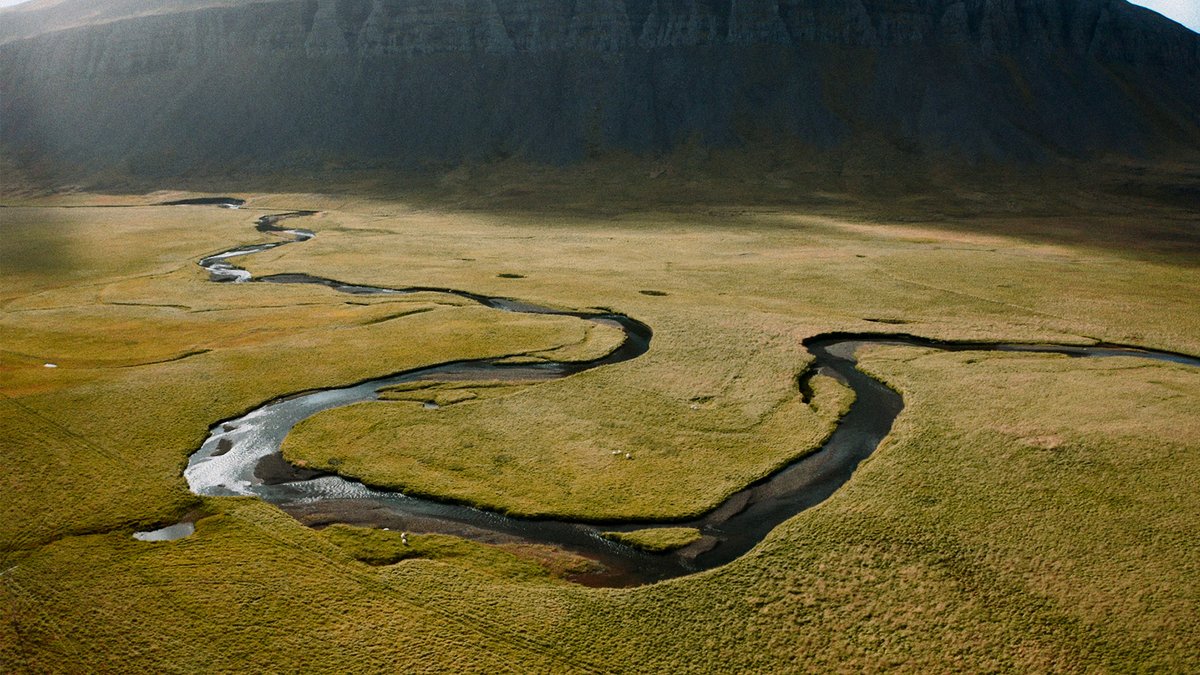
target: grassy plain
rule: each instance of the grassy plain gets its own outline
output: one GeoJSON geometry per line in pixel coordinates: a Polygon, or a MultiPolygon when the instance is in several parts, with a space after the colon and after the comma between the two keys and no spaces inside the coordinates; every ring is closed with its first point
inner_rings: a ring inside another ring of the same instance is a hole
{"type": "Polygon", "coordinates": [[[591,518],[681,518],[704,512],[740,488],[817,445],[831,429],[846,395],[835,387],[822,387],[813,407],[801,403],[794,379],[809,361],[801,339],[830,330],[905,332],[941,338],[1076,342],[1106,340],[1188,351],[1200,333],[1200,319],[1194,310],[1195,268],[1023,241],[987,233],[946,232],[932,223],[883,224],[770,210],[633,213],[602,219],[572,215],[489,215],[399,210],[371,203],[369,213],[337,214],[338,224],[305,246],[255,261],[266,272],[313,268],[338,279],[402,286],[425,283],[458,287],[565,308],[610,307],[646,322],[656,330],[652,350],[631,366],[590,371],[571,378],[428,411],[417,405],[361,404],[327,412],[302,422],[285,442],[284,456],[382,485],[460,500],[512,513],[591,518]],[[517,281],[496,277],[495,270],[516,270],[525,276],[517,281]]]}
{"type": "Polygon", "coordinates": [[[196,259],[236,244],[261,240],[248,213],[198,207],[153,207],[134,209],[5,209],[6,260],[21,261],[43,244],[42,227],[73,228],[74,263],[61,269],[35,267],[6,275],[4,312],[0,319],[3,347],[4,457],[19,468],[0,477],[0,549],[18,549],[66,534],[164,522],[195,505],[180,472],[209,426],[285,393],[351,382],[441,361],[540,352],[566,346],[575,349],[594,331],[577,319],[537,316],[505,316],[443,294],[420,294],[395,298],[360,298],[288,285],[226,285],[209,283],[196,259]]]}
{"type": "MultiPolygon", "coordinates": [[[[263,238],[249,226],[259,212],[196,208],[61,208],[4,208],[0,440],[0,662],[13,671],[343,670],[348,662],[365,671],[614,672],[776,672],[794,670],[1193,670],[1200,667],[1200,575],[1192,545],[1200,536],[1200,503],[1191,487],[1200,473],[1200,374],[1187,367],[1131,360],[1081,361],[1057,357],[876,349],[863,357],[868,367],[902,391],[908,406],[883,446],[831,500],[783,524],[747,556],[721,569],[648,587],[610,591],[565,585],[529,566],[533,556],[413,535],[428,555],[374,567],[396,551],[391,535],[332,528],[315,532],[254,499],[192,497],[179,472],[210,424],[283,394],[455,359],[604,349],[581,320],[500,314],[439,294],[360,299],[310,287],[210,284],[193,262],[204,254],[263,238]],[[134,528],[170,522],[188,512],[198,516],[196,535],[175,542],[143,543],[129,537],[134,528]]],[[[904,332],[943,338],[1125,342],[1200,354],[1195,213],[1164,207],[1141,214],[1019,216],[894,218],[777,205],[638,208],[617,201],[596,216],[574,208],[485,211],[320,195],[249,195],[251,208],[321,208],[317,239],[244,259],[253,273],[308,272],[351,282],[452,287],[568,308],[611,307],[655,327],[652,350],[636,361],[541,385],[438,387],[447,407],[429,412],[406,400],[356,406],[315,416],[288,439],[291,456],[379,471],[375,457],[391,453],[390,479],[514,510],[647,517],[695,512],[819,442],[844,404],[844,389],[824,382],[810,406],[800,401],[794,378],[808,362],[800,340],[830,330],[904,332]],[[1180,252],[1136,247],[1140,232],[1166,228],[1189,243],[1180,252]],[[1104,237],[1069,245],[1021,230],[1089,232],[1089,221],[1104,237]],[[1122,231],[1132,248],[1112,246],[1122,231]]],[[[417,388],[391,397],[430,400],[417,388]]]]}

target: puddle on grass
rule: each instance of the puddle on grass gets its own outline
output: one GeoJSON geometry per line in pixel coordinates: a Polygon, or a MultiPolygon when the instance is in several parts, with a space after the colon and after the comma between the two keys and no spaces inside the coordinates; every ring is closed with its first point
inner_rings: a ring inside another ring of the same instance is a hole
{"type": "Polygon", "coordinates": [[[193,523],[189,522],[182,522],[155,530],[142,532],[135,532],[132,537],[140,541],[149,542],[172,541],[184,538],[192,535],[195,531],[195,527],[193,523]]]}

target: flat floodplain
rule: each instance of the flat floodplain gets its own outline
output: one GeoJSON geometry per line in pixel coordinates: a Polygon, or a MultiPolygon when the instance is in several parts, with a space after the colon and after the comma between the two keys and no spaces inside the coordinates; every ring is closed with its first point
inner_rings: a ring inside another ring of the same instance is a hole
{"type": "Polygon", "coordinates": [[[311,286],[210,283],[195,261],[222,249],[271,239],[252,227],[257,216],[295,208],[321,211],[304,223],[318,238],[241,259],[256,276],[301,272],[365,285],[444,287],[570,309],[606,308],[644,321],[656,331],[650,352],[633,361],[542,384],[470,383],[322,412],[296,427],[283,448],[294,463],[514,513],[620,520],[679,518],[706,511],[737,490],[819,445],[847,404],[848,391],[829,378],[814,381],[813,406],[802,402],[795,383],[810,358],[801,341],[826,332],[905,333],[940,339],[1070,343],[1114,342],[1200,355],[1194,214],[1010,217],[888,220],[778,207],[615,209],[600,215],[418,207],[394,201],[250,194],[246,208],[33,206],[4,209],[1,436],[7,470],[0,475],[0,657],[31,669],[340,669],[350,658],[363,669],[567,671],[764,671],[893,667],[979,670],[1194,669],[1200,662],[1200,572],[1192,543],[1200,538],[1200,499],[1190,487],[1200,473],[1200,372],[1185,366],[1136,360],[872,348],[861,355],[864,367],[903,393],[907,406],[885,443],[831,499],[783,524],[747,556],[709,572],[636,589],[587,589],[535,570],[578,566],[560,553],[414,538],[419,557],[396,551],[395,536],[344,529],[312,530],[257,500],[193,496],[180,472],[211,426],[285,394],[350,383],[435,363],[471,358],[586,359],[613,347],[612,336],[572,317],[498,313],[436,292],[394,297],[349,297],[311,286]],[[196,534],[173,542],[135,542],[130,533],[185,518],[196,520],[196,534]],[[1180,249],[1138,247],[1141,231],[1190,238],[1180,249]],[[1075,244],[1031,232],[1096,232],[1075,244]]]}

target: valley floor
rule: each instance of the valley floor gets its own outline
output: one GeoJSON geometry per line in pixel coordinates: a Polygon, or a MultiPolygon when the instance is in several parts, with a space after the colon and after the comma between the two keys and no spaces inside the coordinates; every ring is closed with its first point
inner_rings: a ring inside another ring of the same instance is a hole
{"type": "Polygon", "coordinates": [[[885,443],[832,499],[784,523],[748,555],[716,570],[636,589],[589,589],[558,578],[579,561],[535,547],[496,548],[444,538],[414,539],[421,553],[393,563],[388,542],[339,527],[314,531],[256,499],[192,496],[181,471],[212,425],[284,394],[343,384],[444,361],[514,355],[576,359],[612,346],[578,319],[497,313],[440,293],[356,298],[311,286],[210,283],[196,260],[234,245],[268,240],[252,224],[261,214],[310,208],[316,239],[244,258],[254,275],[297,271],[367,285],[445,287],[571,309],[609,308],[654,327],[652,350],[636,360],[541,384],[477,392],[433,416],[411,395],[321,413],[296,428],[283,449],[291,461],[511,512],[605,519],[675,518],[699,512],[821,442],[843,408],[845,391],[831,384],[818,391],[818,407],[801,403],[795,380],[810,358],[801,340],[828,331],[902,333],[942,339],[1072,343],[1114,342],[1200,355],[1200,232],[1195,211],[1169,207],[1004,215],[904,217],[783,206],[610,205],[603,210],[470,207],[309,194],[247,194],[244,209],[152,205],[184,195],[42,197],[1,209],[0,374],[0,661],[8,671],[206,671],[769,672],[844,669],[1063,671],[1200,668],[1200,496],[1200,372],[1188,366],[1144,361],[876,347],[860,355],[865,368],[903,393],[907,406],[885,443]],[[173,542],[136,542],[131,533],[186,518],[196,521],[195,534],[173,542]]]}

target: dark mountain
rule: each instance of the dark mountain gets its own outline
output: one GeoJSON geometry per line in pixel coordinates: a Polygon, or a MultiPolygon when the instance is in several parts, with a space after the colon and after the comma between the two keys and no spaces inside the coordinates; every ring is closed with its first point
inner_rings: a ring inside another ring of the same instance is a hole
{"type": "Polygon", "coordinates": [[[114,171],[156,176],[250,166],[268,169],[330,162],[407,167],[518,157],[547,162],[571,161],[615,150],[653,155],[687,143],[705,147],[773,147],[797,156],[860,155],[881,147],[921,162],[1035,162],[1105,156],[1153,157],[1200,150],[1200,35],[1122,0],[172,0],[42,0],[0,13],[0,144],[7,163],[55,171],[114,171]]]}

